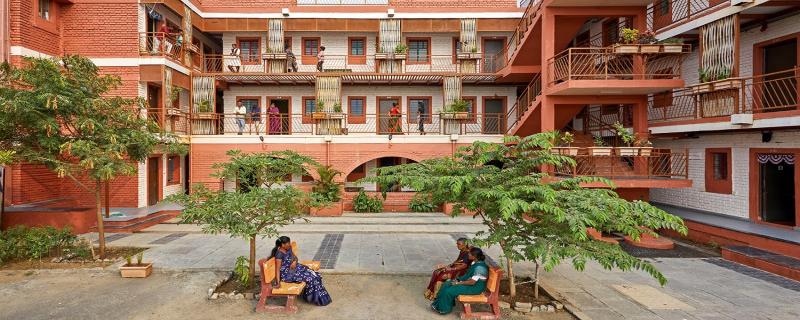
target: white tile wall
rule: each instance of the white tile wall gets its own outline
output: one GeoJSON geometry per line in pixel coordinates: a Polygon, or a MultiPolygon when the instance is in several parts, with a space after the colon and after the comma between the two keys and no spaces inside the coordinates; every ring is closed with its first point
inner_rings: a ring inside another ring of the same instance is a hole
{"type": "Polygon", "coordinates": [[[790,17],[768,24],[766,30],[762,32],[759,28],[754,28],[741,33],[740,52],[740,65],[741,69],[740,76],[745,77],[750,77],[753,73],[753,48],[754,44],[770,40],[776,38],[795,33],[800,32],[800,15],[795,15],[790,17]]]}

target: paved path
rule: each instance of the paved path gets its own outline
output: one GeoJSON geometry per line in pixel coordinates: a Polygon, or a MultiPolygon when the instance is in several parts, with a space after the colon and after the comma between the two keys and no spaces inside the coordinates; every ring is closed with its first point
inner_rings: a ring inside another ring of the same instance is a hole
{"type": "MultiPolygon", "coordinates": [[[[587,319],[800,319],[800,283],[716,258],[663,258],[654,260],[655,264],[671,281],[663,288],[654,280],[642,272],[607,271],[595,264],[589,264],[585,272],[577,272],[567,263],[544,275],[544,284],[578,309],[580,315],[587,319]]],[[[475,219],[444,217],[438,214],[372,214],[330,218],[312,218],[310,222],[298,224],[285,228],[286,233],[300,244],[300,258],[326,258],[327,265],[323,272],[330,274],[368,274],[427,275],[432,265],[453,260],[455,255],[454,238],[483,230],[475,219]]],[[[109,242],[111,246],[148,246],[147,260],[154,260],[158,270],[229,271],[237,255],[247,255],[247,243],[243,240],[230,238],[224,235],[204,235],[198,226],[167,224],[148,228],[146,232],[130,235],[110,236],[119,238],[109,242]]],[[[273,245],[273,239],[258,240],[258,254],[264,257],[273,245]]],[[[522,276],[531,275],[531,263],[516,264],[515,273],[522,276]]],[[[501,254],[497,248],[489,248],[488,253],[498,260],[501,254]]]]}

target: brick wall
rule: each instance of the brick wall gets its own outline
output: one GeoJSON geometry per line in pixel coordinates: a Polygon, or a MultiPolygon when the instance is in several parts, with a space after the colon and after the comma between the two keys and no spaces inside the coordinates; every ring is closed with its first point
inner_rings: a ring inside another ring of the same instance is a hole
{"type": "Polygon", "coordinates": [[[134,0],[124,4],[117,1],[106,3],[92,1],[88,3],[81,3],[65,6],[62,12],[63,46],[65,52],[86,55],[92,57],[138,57],[138,6],[134,0]]]}
{"type": "Polygon", "coordinates": [[[748,219],[749,213],[749,156],[750,148],[800,148],[800,132],[794,131],[775,131],[771,142],[762,144],[760,132],[746,132],[711,134],[705,134],[696,139],[687,139],[671,140],[659,139],[653,140],[654,148],[662,148],[689,149],[689,178],[693,182],[691,188],[679,189],[651,189],[650,196],[652,201],[664,203],[748,219]],[[722,194],[705,192],[705,148],[732,148],[731,174],[733,183],[732,194],[722,194]]]}
{"type": "MultiPolygon", "coordinates": [[[[34,25],[34,19],[36,15],[34,11],[34,0],[10,0],[10,38],[12,46],[20,46],[50,55],[57,55],[61,53],[61,41],[59,37],[60,29],[57,24],[53,30],[34,25]]],[[[58,20],[62,18],[57,11],[50,13],[58,20]]]]}

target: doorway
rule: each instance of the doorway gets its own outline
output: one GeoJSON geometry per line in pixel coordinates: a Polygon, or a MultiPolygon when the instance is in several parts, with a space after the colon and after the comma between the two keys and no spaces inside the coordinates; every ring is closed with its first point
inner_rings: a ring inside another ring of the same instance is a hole
{"type": "Polygon", "coordinates": [[[485,59],[483,59],[483,73],[489,73],[496,72],[496,69],[503,65],[499,63],[506,58],[502,53],[505,47],[506,38],[484,38],[482,45],[484,53],[485,59]]]}
{"type": "Polygon", "coordinates": [[[160,173],[160,157],[152,157],[148,158],[147,165],[147,205],[150,206],[157,204],[160,199],[160,182],[161,178],[160,173]]]}
{"type": "Polygon", "coordinates": [[[377,134],[402,134],[402,116],[395,118],[390,117],[389,114],[392,107],[395,104],[402,110],[399,97],[378,97],[377,134]]]}
{"type": "Polygon", "coordinates": [[[797,225],[795,210],[795,156],[792,154],[757,154],[756,158],[758,162],[760,179],[759,178],[760,193],[759,214],[761,221],[771,223],[792,226],[797,225]]]}
{"type": "Polygon", "coordinates": [[[147,111],[149,119],[155,121],[160,126],[163,124],[160,118],[161,100],[161,87],[157,85],[151,84],[147,84],[147,111]]]}
{"type": "Polygon", "coordinates": [[[183,172],[183,185],[185,195],[190,193],[190,164],[191,166],[190,160],[190,156],[187,154],[184,158],[184,163],[182,168],[183,172]]]}
{"type": "Polygon", "coordinates": [[[762,47],[762,74],[766,75],[763,80],[763,87],[761,90],[761,106],[764,112],[783,111],[796,108],[798,101],[797,91],[798,85],[793,69],[797,66],[798,60],[797,52],[798,48],[798,40],[796,38],[784,41],[762,47]]]}
{"type": "Polygon", "coordinates": [[[269,134],[291,134],[291,103],[289,98],[279,97],[267,97],[267,108],[266,112],[268,112],[271,105],[273,104],[277,107],[279,114],[277,117],[270,115],[268,122],[268,127],[267,127],[269,134]]]}
{"type": "Polygon", "coordinates": [[[506,101],[505,97],[494,97],[490,98],[484,98],[483,105],[483,134],[501,134],[504,132],[505,124],[503,120],[506,111],[505,109],[506,101]]]}
{"type": "MultiPolygon", "coordinates": [[[[385,167],[389,167],[398,165],[402,164],[402,159],[397,157],[386,157],[378,159],[377,168],[385,167]]],[[[385,186],[377,185],[377,191],[396,192],[402,191],[400,185],[396,184],[390,184],[385,186]]]]}

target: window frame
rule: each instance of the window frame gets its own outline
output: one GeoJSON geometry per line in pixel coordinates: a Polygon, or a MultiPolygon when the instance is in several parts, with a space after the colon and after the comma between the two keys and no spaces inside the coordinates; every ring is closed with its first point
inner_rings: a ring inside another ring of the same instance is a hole
{"type": "Polygon", "coordinates": [[[732,152],[731,148],[705,148],[705,191],[711,193],[728,194],[732,194],[732,152]],[[726,163],[725,161],[726,171],[726,179],[716,179],[714,176],[714,154],[726,154],[726,163]]]}
{"type": "Polygon", "coordinates": [[[240,60],[242,65],[261,65],[261,37],[237,37],[236,40],[237,46],[240,51],[240,60]],[[246,56],[242,46],[242,42],[255,42],[257,50],[255,55],[251,54],[246,56]],[[251,58],[255,56],[255,60],[250,60],[247,58],[251,58]]]}
{"type": "Polygon", "coordinates": [[[458,54],[460,50],[459,46],[461,45],[460,38],[461,37],[453,37],[452,46],[452,61],[455,65],[458,61],[458,54]]]}
{"type": "Polygon", "coordinates": [[[48,18],[46,19],[39,16],[39,11],[40,7],[39,0],[33,0],[33,6],[32,23],[34,26],[46,31],[54,34],[58,34],[58,11],[59,7],[56,2],[56,0],[49,0],[48,14],[48,18]]]}
{"type": "Polygon", "coordinates": [[[427,119],[422,123],[427,124],[432,124],[432,96],[407,96],[406,102],[407,108],[407,120],[409,124],[414,124],[415,126],[419,122],[412,118],[412,109],[414,114],[416,114],[416,106],[412,106],[412,100],[426,100],[428,105],[428,111],[429,113],[427,119]]]}
{"type": "Polygon", "coordinates": [[[321,37],[301,37],[301,63],[305,65],[314,65],[318,62],[317,58],[317,54],[318,54],[321,46],[321,37]],[[306,49],[307,47],[305,42],[309,40],[316,40],[317,43],[316,48],[317,53],[312,55],[306,55],[306,49]]]}
{"type": "Polygon", "coordinates": [[[367,46],[367,39],[364,35],[363,37],[348,37],[347,60],[347,64],[356,64],[361,65],[366,64],[367,46]],[[353,41],[357,41],[359,40],[363,42],[362,51],[363,51],[361,55],[356,54],[352,54],[352,47],[353,41]]]}
{"type": "Polygon", "coordinates": [[[431,45],[431,37],[406,37],[406,45],[408,49],[406,60],[406,65],[426,65],[424,64],[430,65],[432,60],[431,53],[432,50],[431,45]],[[426,51],[426,61],[411,61],[411,41],[422,41],[427,42],[426,51]]]}
{"type": "Polygon", "coordinates": [[[350,124],[366,124],[367,96],[348,96],[347,101],[347,110],[348,118],[347,122],[350,124]],[[353,100],[363,100],[363,112],[360,116],[352,114],[351,104],[353,100]]]}
{"type": "Polygon", "coordinates": [[[259,123],[261,122],[261,118],[263,111],[261,104],[261,96],[237,96],[236,99],[237,106],[240,101],[245,101],[245,100],[249,101],[251,100],[256,101],[256,107],[258,107],[259,112],[257,116],[248,106],[243,104],[247,110],[245,117],[245,121],[248,125],[254,123],[254,119],[259,123]]]}
{"type": "Polygon", "coordinates": [[[175,154],[167,156],[166,176],[167,176],[166,183],[167,186],[176,185],[181,184],[181,174],[182,170],[181,163],[181,156],[175,154]],[[172,170],[170,170],[170,165],[172,166],[172,170]]]}
{"type": "Polygon", "coordinates": [[[308,124],[313,123],[313,117],[312,113],[317,111],[316,110],[316,102],[317,98],[314,96],[303,96],[301,99],[302,103],[301,104],[302,124],[308,124]],[[314,102],[314,110],[311,111],[311,113],[307,113],[306,110],[306,101],[310,101],[309,100],[314,102]]]}
{"type": "Polygon", "coordinates": [[[476,123],[477,121],[478,100],[477,96],[462,96],[461,99],[465,101],[471,101],[472,103],[472,112],[468,111],[470,119],[469,119],[464,122],[469,123],[476,123]]]}

